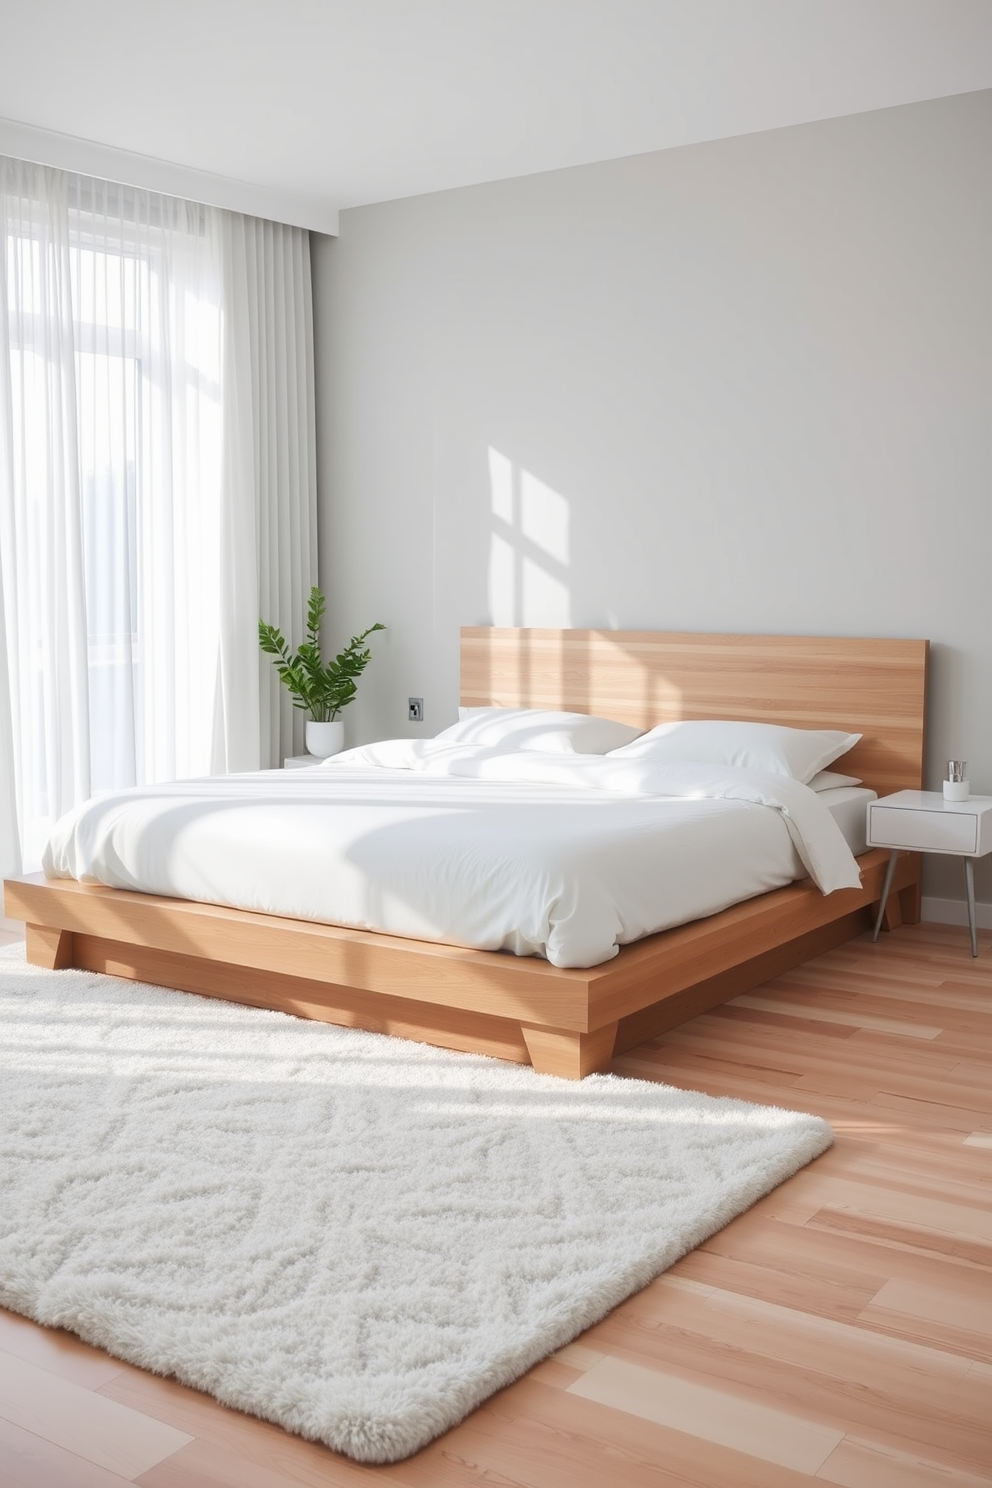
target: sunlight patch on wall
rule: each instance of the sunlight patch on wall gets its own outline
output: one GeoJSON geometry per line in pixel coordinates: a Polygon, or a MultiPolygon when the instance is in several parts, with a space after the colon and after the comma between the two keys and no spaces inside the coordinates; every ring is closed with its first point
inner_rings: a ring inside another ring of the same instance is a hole
{"type": "Polygon", "coordinates": [[[520,497],[521,525],[524,536],[550,558],[567,567],[569,560],[569,507],[565,498],[527,471],[522,469],[520,477],[520,497]]]}
{"type": "Polygon", "coordinates": [[[571,598],[568,574],[570,559],[570,505],[565,497],[530,472],[516,467],[508,457],[491,447],[488,451],[492,521],[489,562],[489,609],[494,625],[564,627],[571,626],[571,598]]]}

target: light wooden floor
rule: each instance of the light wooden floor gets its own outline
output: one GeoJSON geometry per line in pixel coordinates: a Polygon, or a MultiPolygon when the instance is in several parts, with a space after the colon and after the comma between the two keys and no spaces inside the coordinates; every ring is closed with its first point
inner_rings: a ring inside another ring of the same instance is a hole
{"type": "Polygon", "coordinates": [[[544,1362],[418,1456],[388,1469],[362,1468],[180,1386],[126,1366],[66,1335],[0,1312],[0,1482],[7,1488],[108,1488],[130,1482],[153,1488],[275,1488],[279,1485],[407,1485],[411,1488],[582,1488],[624,1484],[634,1488],[796,1488],[812,1479],[853,1488],[955,1488],[992,1482],[992,934],[983,932],[981,956],[973,962],[962,928],[922,925],[840,949],[616,1061],[617,1072],[819,1112],[835,1125],[836,1146],[550,1361],[544,1362]]]}

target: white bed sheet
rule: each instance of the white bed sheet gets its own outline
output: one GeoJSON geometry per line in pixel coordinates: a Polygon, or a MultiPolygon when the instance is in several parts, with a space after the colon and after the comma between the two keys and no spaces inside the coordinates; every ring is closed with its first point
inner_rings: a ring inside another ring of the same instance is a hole
{"type": "Polygon", "coordinates": [[[853,855],[859,856],[868,850],[867,837],[867,806],[870,801],[877,799],[877,792],[864,787],[837,787],[816,793],[840,829],[853,855]]]}
{"type": "MultiPolygon", "coordinates": [[[[822,888],[857,885],[857,866],[827,810],[806,787],[736,770],[726,783],[682,770],[675,796],[632,784],[608,790],[599,781],[621,778],[599,759],[585,769],[579,756],[559,778],[546,758],[534,766],[538,779],[483,779],[347,762],[290,772],[271,771],[133,789],[90,800],[58,822],[44,857],[48,875],[491,950],[543,955],[557,966],[585,967],[609,960],[620,946],[801,878],[812,860],[822,888]]],[[[521,774],[519,759],[511,768],[486,761],[486,769],[521,774]]]]}

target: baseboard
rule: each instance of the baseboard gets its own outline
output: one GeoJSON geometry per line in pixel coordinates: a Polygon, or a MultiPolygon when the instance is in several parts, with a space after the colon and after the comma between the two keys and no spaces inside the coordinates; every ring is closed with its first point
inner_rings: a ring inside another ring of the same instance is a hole
{"type": "MultiPolygon", "coordinates": [[[[966,926],[969,922],[966,900],[948,899],[924,896],[922,900],[922,920],[926,922],[966,926]]],[[[978,901],[976,905],[976,922],[978,927],[992,930],[992,903],[978,901]]]]}
{"type": "Polygon", "coordinates": [[[23,939],[24,931],[24,921],[13,919],[0,916],[0,934],[14,934],[23,939]]]}

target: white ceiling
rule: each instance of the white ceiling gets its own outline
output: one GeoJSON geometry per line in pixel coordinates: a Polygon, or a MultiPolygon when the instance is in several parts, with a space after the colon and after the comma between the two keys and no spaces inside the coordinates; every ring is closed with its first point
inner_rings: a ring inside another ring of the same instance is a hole
{"type": "Polygon", "coordinates": [[[0,0],[0,151],[334,231],[339,208],[789,125],[992,86],[992,0],[158,0],[0,0]]]}

